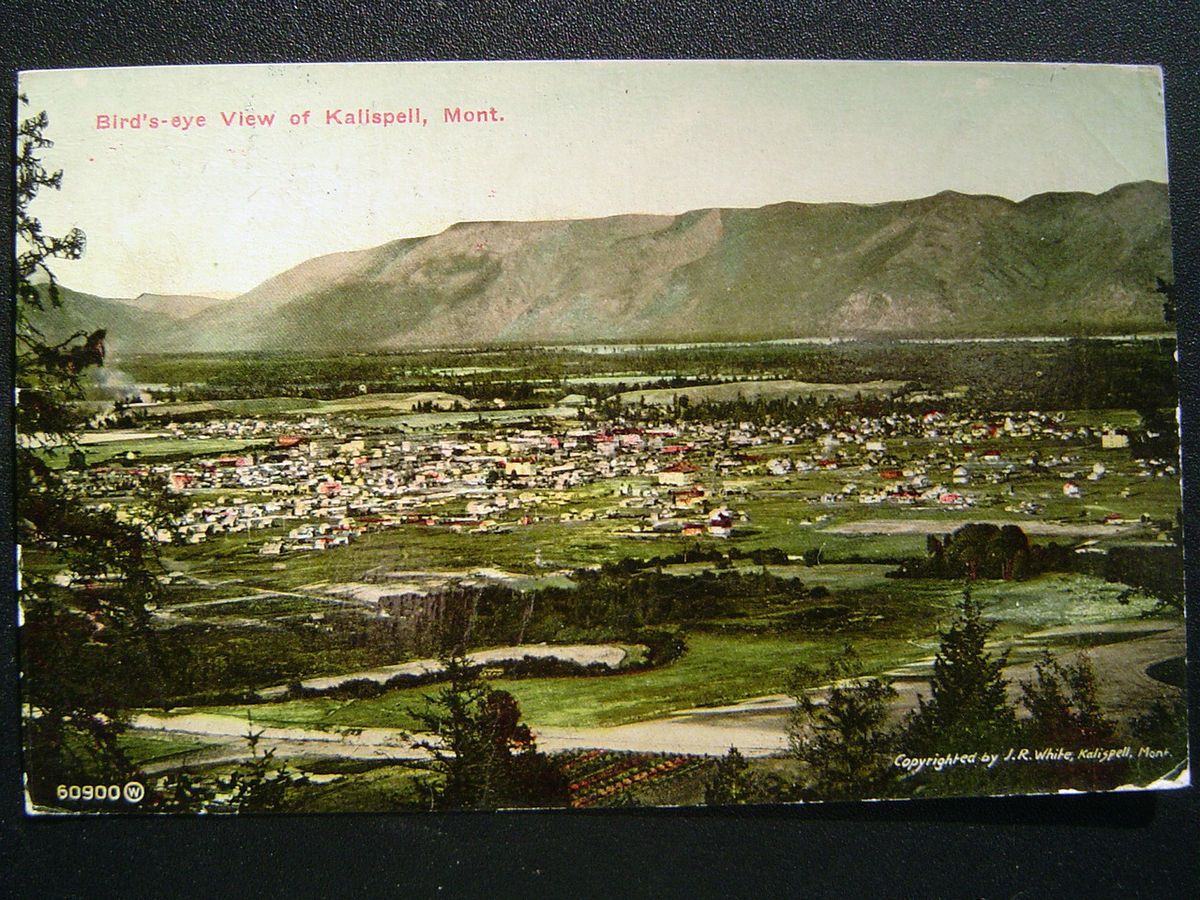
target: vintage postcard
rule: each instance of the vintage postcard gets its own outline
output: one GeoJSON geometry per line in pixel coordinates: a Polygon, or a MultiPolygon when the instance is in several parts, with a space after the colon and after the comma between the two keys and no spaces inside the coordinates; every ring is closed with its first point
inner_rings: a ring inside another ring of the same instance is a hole
{"type": "Polygon", "coordinates": [[[1173,282],[1161,71],[1151,67],[954,63],[663,61],[216,66],[23,72],[17,154],[16,413],[21,693],[27,808],[36,813],[230,813],[723,805],[1174,788],[1188,785],[1183,570],[1173,282]]]}

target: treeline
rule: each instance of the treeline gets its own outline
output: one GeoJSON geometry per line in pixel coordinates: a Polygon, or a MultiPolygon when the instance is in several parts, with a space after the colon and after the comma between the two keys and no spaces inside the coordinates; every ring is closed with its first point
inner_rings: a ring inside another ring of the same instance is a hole
{"type": "Polygon", "coordinates": [[[788,379],[842,384],[888,378],[913,383],[938,394],[966,388],[967,402],[984,409],[1174,409],[1177,395],[1173,339],[1110,341],[1081,338],[1062,342],[948,343],[944,344],[848,342],[833,345],[771,344],[632,349],[619,355],[589,353],[572,349],[500,348],[422,353],[332,355],[234,354],[132,357],[120,363],[137,381],[172,385],[176,399],[206,400],[282,396],[329,399],[351,396],[364,384],[368,391],[450,390],[474,398],[522,399],[522,393],[553,385],[600,399],[608,384],[568,384],[562,379],[612,374],[613,369],[660,377],[655,386],[670,388],[727,380],[788,379]],[[435,372],[475,366],[508,370],[465,376],[435,372]]]}
{"type": "Polygon", "coordinates": [[[1071,570],[1074,562],[1072,549],[1052,542],[1046,545],[1034,545],[1018,525],[999,526],[989,523],[967,523],[942,539],[934,535],[927,536],[927,556],[923,559],[904,560],[897,569],[888,573],[889,577],[904,578],[989,579],[1022,580],[1047,572],[1071,570]]]}
{"type": "Polygon", "coordinates": [[[1033,544],[1019,526],[969,522],[943,538],[933,535],[927,536],[927,557],[905,559],[887,576],[895,578],[933,578],[963,580],[1022,580],[1049,572],[1081,572],[1128,586],[1122,600],[1138,595],[1152,597],[1162,606],[1182,610],[1184,594],[1184,567],[1180,533],[1171,543],[1118,545],[1105,549],[1079,553],[1069,546],[1056,543],[1033,544]]]}
{"type": "Polygon", "coordinates": [[[604,575],[630,574],[650,569],[658,569],[666,566],[693,563],[711,563],[718,567],[729,566],[740,561],[748,561],[756,565],[789,565],[791,561],[787,553],[779,548],[763,548],[746,551],[732,546],[727,552],[695,542],[674,553],[645,559],[629,557],[616,561],[604,561],[598,570],[604,575]]]}
{"type": "Polygon", "coordinates": [[[611,567],[607,570],[579,570],[572,575],[573,588],[553,587],[521,592],[501,585],[449,589],[444,596],[441,627],[465,636],[467,645],[483,646],[540,642],[626,640],[643,629],[665,626],[681,626],[736,613],[748,604],[766,601],[788,603],[813,597],[815,593],[796,579],[776,576],[767,571],[707,570],[694,574],[665,574],[656,568],[622,571],[611,567]]]}
{"type": "Polygon", "coordinates": [[[1121,599],[1126,600],[1136,595],[1153,597],[1161,607],[1183,612],[1185,596],[1184,583],[1184,560],[1181,534],[1177,534],[1173,542],[1160,544],[1143,544],[1116,546],[1103,553],[1076,554],[1076,567],[1080,570],[1103,578],[1107,581],[1126,585],[1127,589],[1121,599]]]}

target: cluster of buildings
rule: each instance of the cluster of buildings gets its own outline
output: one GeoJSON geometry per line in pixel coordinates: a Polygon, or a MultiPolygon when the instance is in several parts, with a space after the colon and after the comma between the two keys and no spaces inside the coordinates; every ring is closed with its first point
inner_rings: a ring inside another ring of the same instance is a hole
{"type": "MultiPolygon", "coordinates": [[[[1034,412],[986,418],[932,412],[814,420],[801,425],[719,421],[637,425],[622,421],[582,423],[547,419],[541,424],[413,435],[352,430],[317,417],[298,421],[234,420],[166,426],[180,438],[242,438],[260,443],[242,452],[171,462],[99,466],[78,474],[102,503],[155,477],[188,506],[172,525],[152,531],[159,541],[196,543],[231,533],[272,530],[259,549],[265,555],[322,550],[347,544],[365,532],[410,525],[443,527],[466,533],[504,532],[542,521],[568,522],[603,517],[622,519],[622,532],[638,537],[674,533],[728,537],[747,518],[730,507],[754,484],[782,480],[795,489],[800,502],[923,505],[964,509],[976,502],[974,491],[1034,473],[1062,478],[1064,497],[1081,497],[1087,481],[1103,479],[1109,470],[1100,463],[1082,467],[1076,453],[1080,443],[1120,450],[1129,436],[1113,429],[1096,430],[1068,424],[1063,417],[1034,412]],[[579,488],[611,481],[613,489],[593,494],[579,488]],[[1060,454],[1052,444],[1070,444],[1060,454]]],[[[1174,475],[1174,467],[1158,461],[1140,461],[1141,475],[1174,475]]],[[[1012,509],[1032,513],[1037,508],[1025,502],[1012,509]]]]}

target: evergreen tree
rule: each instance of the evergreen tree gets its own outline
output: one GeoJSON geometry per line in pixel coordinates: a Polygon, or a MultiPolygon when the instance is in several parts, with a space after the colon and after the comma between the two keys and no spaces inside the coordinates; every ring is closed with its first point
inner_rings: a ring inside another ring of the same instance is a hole
{"type": "Polygon", "coordinates": [[[118,741],[131,694],[153,688],[157,675],[147,607],[156,590],[152,556],[139,525],[120,521],[110,512],[90,508],[80,490],[71,486],[50,462],[57,456],[80,464],[77,433],[82,421],[75,402],[82,397],[81,377],[88,368],[103,364],[105,331],[78,333],[61,342],[50,341],[38,325],[63,303],[50,261],[80,258],[85,246],[84,234],[76,228],[61,237],[47,235],[29,207],[42,189],[60,189],[63,172],[47,170],[41,157],[53,144],[45,135],[49,120],[44,112],[23,121],[19,127],[16,173],[16,424],[19,437],[15,456],[16,526],[22,564],[20,588],[22,684],[27,782],[34,803],[54,805],[56,784],[114,782],[136,776],[118,741]]]}
{"type": "Polygon", "coordinates": [[[715,770],[705,786],[705,804],[719,806],[740,804],[748,802],[752,791],[749,764],[736,747],[731,746],[726,755],[717,761],[715,770]]]}
{"type": "MultiPolygon", "coordinates": [[[[1125,737],[1119,736],[1117,723],[1105,715],[1097,696],[1097,679],[1089,659],[1081,654],[1071,662],[1059,661],[1046,652],[1035,665],[1034,678],[1021,683],[1021,702],[1031,715],[1022,725],[1026,747],[1075,750],[1120,746],[1125,737]]],[[[1056,789],[1107,790],[1129,781],[1129,765],[1125,763],[1101,763],[1084,759],[1068,764],[1057,763],[1047,773],[1040,773],[1043,783],[1048,782],[1056,789]]]]}
{"type": "Polygon", "coordinates": [[[447,681],[437,693],[425,697],[425,706],[411,711],[428,737],[415,741],[414,745],[427,751],[441,780],[435,789],[436,804],[445,809],[488,809],[508,806],[561,805],[567,801],[567,781],[545,755],[538,752],[530,729],[520,719],[519,705],[509,692],[493,689],[480,674],[480,668],[458,652],[443,660],[447,681]]]}
{"type": "Polygon", "coordinates": [[[918,708],[906,720],[902,742],[907,751],[917,753],[972,752],[1007,747],[1015,734],[1016,722],[1014,710],[1008,699],[1003,670],[1007,663],[1007,654],[993,655],[986,650],[986,642],[993,629],[983,621],[980,607],[967,589],[958,607],[958,615],[944,634],[934,662],[929,699],[918,697],[918,708]]]}
{"type": "Polygon", "coordinates": [[[886,725],[889,704],[897,696],[894,687],[882,678],[864,677],[861,660],[849,646],[820,673],[806,666],[797,666],[789,680],[789,692],[797,704],[788,731],[793,755],[807,766],[811,776],[806,793],[822,799],[852,799],[882,795],[888,792],[892,778],[888,757],[893,735],[886,725]]]}
{"type": "Polygon", "coordinates": [[[1061,662],[1046,652],[1036,664],[1033,680],[1021,682],[1021,702],[1031,715],[1025,727],[1029,746],[1056,745],[1073,748],[1102,746],[1116,737],[1117,724],[1105,715],[1098,701],[1096,676],[1089,660],[1082,655],[1070,662],[1061,662]]]}
{"type": "Polygon", "coordinates": [[[732,745],[725,755],[717,760],[714,770],[705,785],[705,804],[712,806],[724,806],[779,802],[794,799],[792,787],[775,774],[751,771],[749,761],[732,745]]]}

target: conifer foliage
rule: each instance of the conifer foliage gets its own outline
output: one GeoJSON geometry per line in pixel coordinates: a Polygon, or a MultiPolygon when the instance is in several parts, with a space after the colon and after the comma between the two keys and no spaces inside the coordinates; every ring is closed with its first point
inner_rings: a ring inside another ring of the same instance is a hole
{"type": "Polygon", "coordinates": [[[426,697],[424,706],[411,710],[425,734],[413,744],[429,753],[433,770],[441,777],[433,786],[434,806],[446,809],[491,809],[499,807],[564,805],[568,798],[567,780],[543,753],[538,752],[531,729],[521,721],[520,707],[510,693],[493,688],[482,676],[480,668],[458,652],[444,659],[445,681],[437,692],[426,697]]]}
{"type": "Polygon", "coordinates": [[[906,723],[904,742],[910,752],[971,752],[1008,746],[1016,731],[1016,716],[1008,697],[1008,684],[1002,673],[1007,663],[1007,654],[992,655],[985,646],[993,628],[983,620],[981,608],[966,589],[958,608],[957,616],[943,636],[934,662],[929,698],[919,697],[917,710],[912,713],[906,723]]]}
{"type": "Polygon", "coordinates": [[[53,803],[56,784],[127,779],[135,774],[118,743],[131,686],[148,687],[157,670],[147,607],[156,592],[153,555],[138,524],[118,520],[111,512],[91,508],[50,461],[78,454],[80,380],[87,369],[103,364],[105,331],[78,333],[61,342],[50,342],[33,321],[34,314],[51,312],[62,303],[51,261],[79,259],[86,247],[83,232],[75,228],[60,236],[47,235],[29,207],[43,189],[59,190],[63,172],[47,170],[42,158],[53,145],[46,135],[49,119],[44,112],[25,119],[19,126],[16,174],[16,423],[19,436],[16,452],[17,537],[21,554],[21,662],[28,787],[35,803],[53,803]]]}
{"type": "Polygon", "coordinates": [[[847,648],[820,673],[802,664],[792,671],[788,692],[798,703],[788,731],[793,755],[808,767],[810,775],[810,792],[819,799],[851,799],[884,795],[894,778],[888,764],[888,752],[892,744],[892,734],[886,723],[888,706],[898,693],[889,681],[876,677],[865,677],[863,663],[851,647],[847,648]]]}

